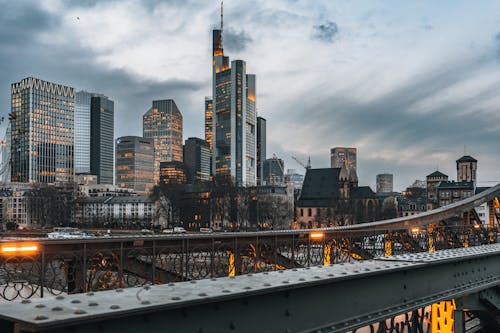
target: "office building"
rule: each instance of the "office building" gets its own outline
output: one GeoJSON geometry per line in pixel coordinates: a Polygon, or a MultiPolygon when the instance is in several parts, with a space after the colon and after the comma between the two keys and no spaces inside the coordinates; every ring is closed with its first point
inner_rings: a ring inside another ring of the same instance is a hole
{"type": "Polygon", "coordinates": [[[209,146],[211,153],[213,150],[213,100],[209,97],[205,97],[205,139],[209,146]]]}
{"type": "Polygon", "coordinates": [[[75,96],[75,174],[89,174],[96,175],[98,184],[113,184],[114,136],[114,102],[107,97],[101,94],[78,91],[75,96]]]}
{"type": "Polygon", "coordinates": [[[188,183],[194,183],[202,181],[210,181],[210,175],[211,157],[209,144],[204,140],[192,137],[185,140],[184,151],[184,164],[186,168],[187,178],[188,183]]]}
{"type": "Polygon", "coordinates": [[[232,61],[229,67],[229,57],[224,55],[223,46],[223,30],[221,21],[221,29],[213,29],[213,70],[212,97],[214,140],[213,148],[212,169],[215,175],[230,176],[238,186],[254,186],[256,182],[256,127],[257,123],[256,110],[256,76],[246,73],[246,63],[241,60],[232,61]]]}
{"type": "Polygon", "coordinates": [[[153,168],[155,155],[153,139],[134,136],[119,137],[116,141],[116,185],[122,188],[130,188],[139,193],[145,194],[150,192],[155,183],[154,180],[153,168]]]}
{"type": "Polygon", "coordinates": [[[176,104],[171,98],[166,100],[156,100],[152,102],[152,107],[143,115],[143,137],[153,139],[155,151],[154,170],[154,180],[156,184],[159,180],[160,162],[170,162],[174,161],[183,162],[183,117],[176,104]]]}
{"type": "Polygon", "coordinates": [[[45,183],[68,182],[73,180],[74,172],[74,105],[75,97],[74,88],[37,79],[31,76],[11,85],[11,180],[15,182],[40,182],[45,183]]]}
{"type": "Polygon", "coordinates": [[[174,161],[169,162],[160,162],[159,182],[165,184],[184,184],[187,182],[186,169],[182,162],[174,161]]]}
{"type": "Polygon", "coordinates": [[[393,191],[393,175],[391,174],[378,174],[376,177],[376,192],[377,194],[388,193],[392,193],[393,191]]]}
{"type": "Polygon", "coordinates": [[[284,171],[284,164],[283,160],[275,157],[266,160],[264,164],[264,181],[263,185],[284,186],[285,182],[284,171]]]}
{"type": "Polygon", "coordinates": [[[264,180],[264,163],[266,159],[266,147],[267,143],[266,138],[266,119],[261,117],[257,117],[257,173],[257,185],[262,185],[264,180]]]}

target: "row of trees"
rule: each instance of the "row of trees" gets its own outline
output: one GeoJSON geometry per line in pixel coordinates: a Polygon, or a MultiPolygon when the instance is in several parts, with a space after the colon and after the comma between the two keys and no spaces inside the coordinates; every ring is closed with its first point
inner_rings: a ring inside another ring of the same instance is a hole
{"type": "Polygon", "coordinates": [[[222,176],[217,176],[210,182],[200,183],[193,185],[185,185],[173,183],[169,184],[160,184],[153,189],[152,197],[159,203],[158,216],[162,224],[168,227],[179,226],[181,225],[188,228],[213,227],[231,230],[276,229],[290,228],[293,217],[293,207],[286,199],[286,194],[266,193],[260,193],[256,187],[246,188],[236,186],[230,177],[222,176]]]}

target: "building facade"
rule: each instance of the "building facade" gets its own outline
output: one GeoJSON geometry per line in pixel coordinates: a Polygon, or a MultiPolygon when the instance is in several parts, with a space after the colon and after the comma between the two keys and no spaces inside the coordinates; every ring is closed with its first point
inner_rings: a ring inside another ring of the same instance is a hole
{"type": "Polygon", "coordinates": [[[212,98],[208,97],[205,97],[205,140],[208,144],[211,153],[213,150],[213,102],[212,98]]]}
{"type": "Polygon", "coordinates": [[[176,104],[171,98],[166,100],[156,100],[152,102],[152,106],[143,116],[143,137],[153,139],[155,151],[154,168],[154,180],[156,184],[159,180],[160,162],[170,162],[174,161],[183,162],[183,117],[176,104]]]}
{"type": "Polygon", "coordinates": [[[355,148],[339,147],[331,148],[331,168],[340,168],[345,165],[346,168],[349,173],[353,170],[357,170],[357,149],[355,148]]]}
{"type": "Polygon", "coordinates": [[[149,193],[155,184],[153,170],[155,154],[153,140],[148,138],[132,136],[126,136],[117,139],[116,144],[116,185],[122,188],[130,188],[139,193],[149,193]]]}
{"type": "Polygon", "coordinates": [[[262,185],[264,180],[264,163],[266,160],[266,149],[267,145],[266,128],[266,119],[261,117],[257,117],[257,148],[256,146],[257,152],[257,185],[262,185]]]}
{"type": "Polygon", "coordinates": [[[392,193],[393,191],[393,175],[391,174],[378,174],[376,177],[376,192],[377,194],[386,193],[392,193]]]}
{"type": "Polygon", "coordinates": [[[45,183],[66,182],[72,181],[74,176],[74,105],[75,97],[74,88],[37,79],[31,76],[11,85],[11,180],[15,182],[41,182],[45,183]]]}
{"type": "Polygon", "coordinates": [[[427,201],[427,210],[431,210],[439,207],[438,187],[440,183],[448,181],[448,175],[445,174],[439,171],[436,171],[426,176],[427,201]]]}
{"type": "Polygon", "coordinates": [[[230,176],[238,186],[256,186],[257,168],[256,143],[257,139],[256,134],[257,119],[256,114],[256,76],[246,73],[246,63],[241,60],[232,61],[229,67],[229,57],[224,56],[223,45],[223,32],[221,23],[221,29],[213,29],[213,96],[213,146],[212,169],[215,175],[230,176]]]}
{"type": "Polygon", "coordinates": [[[90,174],[96,175],[99,184],[113,184],[114,140],[114,102],[104,96],[91,96],[91,117],[90,140],[90,174]]]}
{"type": "Polygon", "coordinates": [[[275,157],[265,160],[264,167],[264,178],[263,185],[284,186],[285,182],[284,168],[284,164],[283,160],[275,157]]]}
{"type": "Polygon", "coordinates": [[[470,156],[464,156],[456,161],[457,171],[457,182],[467,181],[468,182],[472,181],[472,182],[476,183],[477,177],[476,172],[477,174],[477,160],[470,156]]]}
{"type": "Polygon", "coordinates": [[[184,163],[187,173],[187,179],[188,183],[202,182],[210,180],[210,174],[211,160],[210,147],[208,142],[199,138],[190,137],[185,141],[184,150],[184,163]]]}
{"type": "Polygon", "coordinates": [[[187,182],[186,169],[183,163],[175,161],[170,162],[160,162],[159,182],[163,184],[184,184],[187,182]]]}

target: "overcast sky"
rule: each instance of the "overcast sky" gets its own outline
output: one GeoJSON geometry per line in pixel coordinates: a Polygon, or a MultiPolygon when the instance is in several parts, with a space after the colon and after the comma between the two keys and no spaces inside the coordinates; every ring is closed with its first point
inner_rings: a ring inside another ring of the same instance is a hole
{"type": "MultiPolygon", "coordinates": [[[[376,173],[394,173],[395,189],[400,190],[438,169],[456,179],[455,160],[466,152],[479,160],[478,170],[479,186],[488,186],[500,181],[500,1],[431,0],[427,1],[308,1],[278,0],[236,1],[226,0],[224,6],[224,52],[232,59],[244,59],[247,63],[247,72],[257,74],[257,105],[259,114],[267,119],[268,157],[274,153],[285,159],[285,168],[302,168],[289,157],[296,156],[304,160],[310,155],[313,167],[329,167],[329,148],[337,146],[358,147],[358,172],[361,184],[374,186],[376,173]]],[[[115,136],[142,135],[142,115],[150,106],[153,99],[174,99],[184,116],[184,137],[204,137],[204,97],[211,95],[211,29],[219,25],[220,1],[147,0],[141,1],[16,1],[0,0],[0,113],[5,116],[10,112],[10,83],[31,76],[106,95],[115,101],[115,136]]]]}

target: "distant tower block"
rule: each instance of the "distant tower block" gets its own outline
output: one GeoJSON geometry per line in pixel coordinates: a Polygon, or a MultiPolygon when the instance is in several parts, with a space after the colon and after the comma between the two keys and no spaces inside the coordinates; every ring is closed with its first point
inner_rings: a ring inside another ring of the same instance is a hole
{"type": "Polygon", "coordinates": [[[476,182],[477,160],[470,156],[466,155],[456,161],[457,167],[457,182],[466,181],[473,181],[475,184],[476,182]]]}
{"type": "Polygon", "coordinates": [[[393,174],[389,174],[385,173],[387,174],[378,174],[376,177],[376,189],[377,193],[392,193],[393,191],[393,174]]]}

